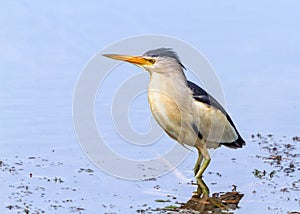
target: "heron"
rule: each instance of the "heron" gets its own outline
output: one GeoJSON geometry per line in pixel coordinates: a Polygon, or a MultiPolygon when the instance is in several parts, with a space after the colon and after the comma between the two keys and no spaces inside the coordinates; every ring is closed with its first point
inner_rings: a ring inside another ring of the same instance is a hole
{"type": "Polygon", "coordinates": [[[148,87],[148,100],[152,114],[159,125],[169,136],[184,146],[191,146],[196,148],[198,152],[198,157],[194,167],[194,171],[196,179],[202,179],[202,175],[209,164],[211,159],[208,149],[212,148],[215,149],[223,145],[234,149],[243,147],[245,143],[229,115],[219,102],[197,84],[187,80],[185,73],[185,68],[177,54],[172,48],[156,48],[148,51],[142,55],[136,56],[113,54],[102,54],[106,57],[131,63],[149,72],[150,76],[150,81],[148,87]]]}

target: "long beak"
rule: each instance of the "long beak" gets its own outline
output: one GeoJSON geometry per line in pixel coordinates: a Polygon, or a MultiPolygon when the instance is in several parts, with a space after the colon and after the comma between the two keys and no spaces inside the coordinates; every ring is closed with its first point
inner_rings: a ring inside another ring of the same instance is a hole
{"type": "Polygon", "coordinates": [[[147,65],[151,65],[151,63],[144,58],[140,56],[132,56],[126,55],[110,54],[103,54],[103,56],[117,60],[119,60],[131,63],[142,66],[147,65]]]}

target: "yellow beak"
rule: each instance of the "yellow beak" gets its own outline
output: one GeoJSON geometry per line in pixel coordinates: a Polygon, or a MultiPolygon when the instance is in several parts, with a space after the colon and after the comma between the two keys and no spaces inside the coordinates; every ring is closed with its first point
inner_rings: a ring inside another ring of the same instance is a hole
{"type": "Polygon", "coordinates": [[[151,63],[147,60],[144,58],[140,56],[130,56],[126,55],[110,54],[103,54],[103,56],[117,60],[119,60],[131,63],[142,66],[147,65],[151,65],[151,63]]]}

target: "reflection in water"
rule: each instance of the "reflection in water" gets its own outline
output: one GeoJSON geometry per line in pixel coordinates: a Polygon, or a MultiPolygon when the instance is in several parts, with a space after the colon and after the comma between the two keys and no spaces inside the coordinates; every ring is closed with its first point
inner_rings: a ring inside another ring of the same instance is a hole
{"type": "Polygon", "coordinates": [[[198,179],[197,182],[197,189],[193,194],[191,198],[184,204],[179,208],[181,209],[185,209],[190,210],[199,211],[202,213],[210,212],[208,213],[215,212],[222,213],[222,211],[225,211],[234,210],[238,208],[238,204],[241,199],[244,195],[237,192],[234,187],[232,191],[224,193],[225,192],[213,193],[211,197],[209,195],[209,189],[208,187],[202,179],[198,179]]]}

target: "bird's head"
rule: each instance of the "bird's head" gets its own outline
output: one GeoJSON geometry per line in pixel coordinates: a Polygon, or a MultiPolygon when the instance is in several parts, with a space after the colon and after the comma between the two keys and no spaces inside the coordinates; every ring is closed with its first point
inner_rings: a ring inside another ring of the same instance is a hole
{"type": "Polygon", "coordinates": [[[148,51],[144,54],[140,56],[119,55],[117,54],[104,54],[102,55],[116,60],[119,60],[131,63],[143,68],[152,74],[153,73],[166,73],[180,71],[181,73],[184,68],[184,67],[180,61],[179,57],[177,55],[172,49],[168,48],[157,48],[159,49],[155,49],[148,51]]]}

